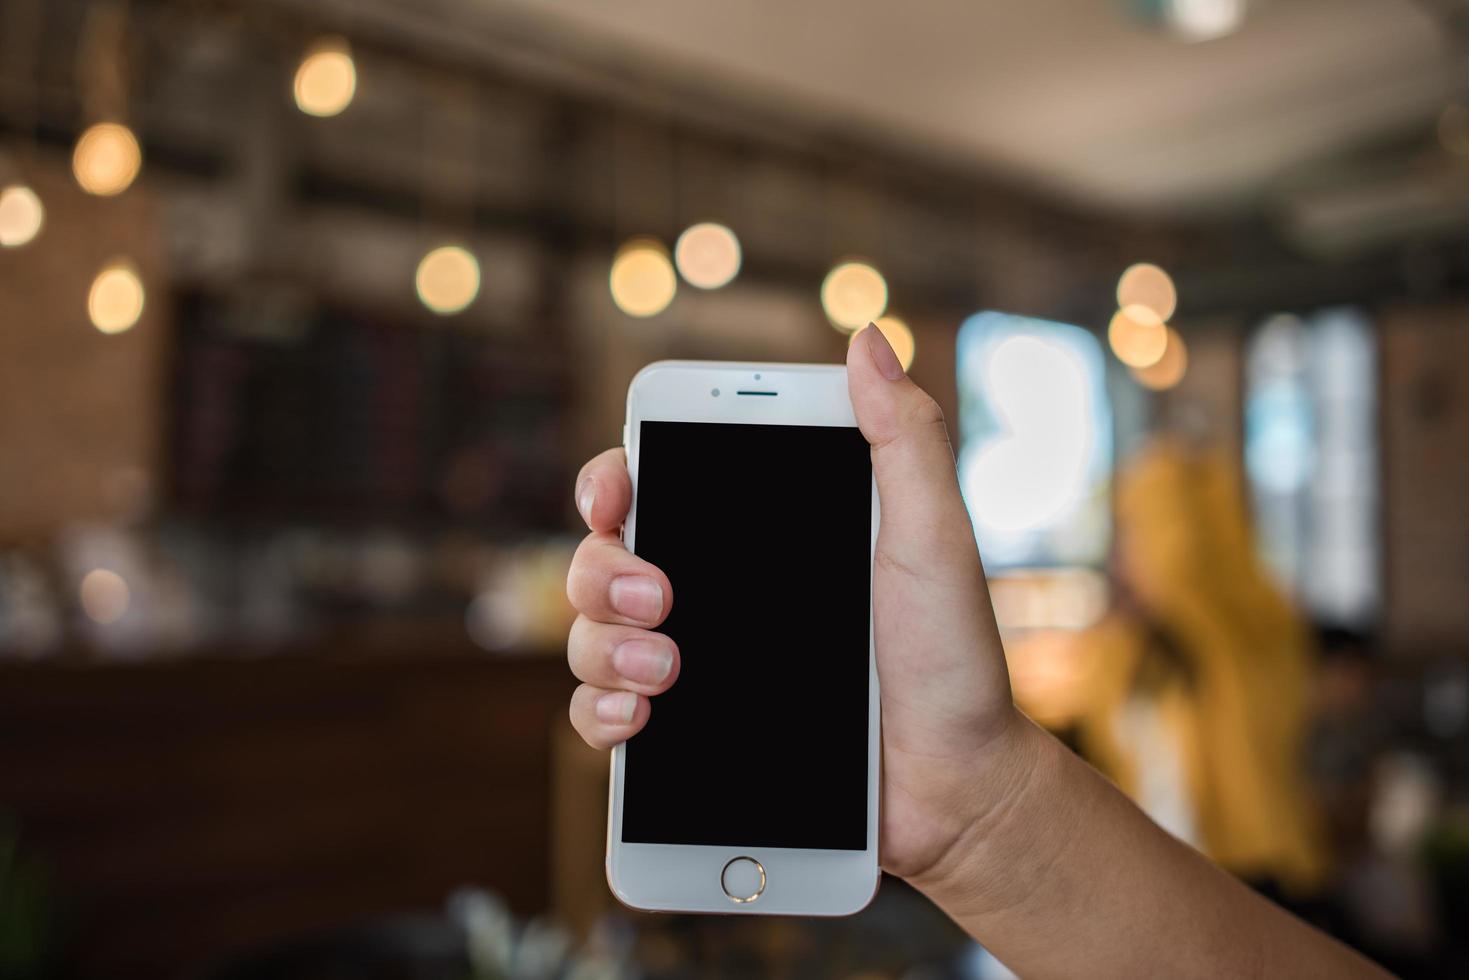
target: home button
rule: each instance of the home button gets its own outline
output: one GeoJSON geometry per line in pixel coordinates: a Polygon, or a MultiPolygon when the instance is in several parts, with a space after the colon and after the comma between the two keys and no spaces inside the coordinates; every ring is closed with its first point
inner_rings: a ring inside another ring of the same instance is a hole
{"type": "Polygon", "coordinates": [[[726,895],[736,904],[745,904],[753,902],[760,897],[766,886],[766,871],[759,862],[749,857],[736,857],[728,862],[724,867],[721,874],[721,885],[726,895]]]}

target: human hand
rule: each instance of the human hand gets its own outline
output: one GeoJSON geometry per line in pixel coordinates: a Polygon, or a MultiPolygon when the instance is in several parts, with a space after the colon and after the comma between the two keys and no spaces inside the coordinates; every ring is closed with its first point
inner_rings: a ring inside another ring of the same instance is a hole
{"type": "MultiPolygon", "coordinates": [[[[865,329],[848,353],[849,390],[860,429],[871,446],[882,516],[873,567],[874,629],[883,718],[883,790],[880,859],[887,871],[918,881],[939,875],[964,848],[957,846],[1010,791],[1024,769],[1022,743],[1002,651],[969,518],[961,498],[943,415],[933,399],[907,378],[889,345],[877,329],[865,329]]],[[[567,642],[571,671],[583,682],[571,699],[571,720],[580,734],[593,747],[608,748],[638,733],[651,715],[649,699],[671,687],[678,674],[679,652],[671,639],[655,631],[674,601],[670,583],[660,570],[625,550],[616,532],[630,509],[632,490],[621,448],[601,454],[584,467],[576,482],[576,505],[592,531],[576,552],[568,579],[568,593],[579,614],[567,642]]]]}

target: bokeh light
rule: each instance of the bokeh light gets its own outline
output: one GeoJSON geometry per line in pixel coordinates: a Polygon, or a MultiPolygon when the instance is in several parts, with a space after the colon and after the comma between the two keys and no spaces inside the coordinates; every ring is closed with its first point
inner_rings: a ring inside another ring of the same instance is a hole
{"type": "Polygon", "coordinates": [[[1172,327],[1166,327],[1167,342],[1162,356],[1150,366],[1141,368],[1130,368],[1132,376],[1144,387],[1157,391],[1167,390],[1177,385],[1182,379],[1187,371],[1188,359],[1186,345],[1181,336],[1172,327]]]}
{"type": "Polygon", "coordinates": [[[1461,156],[1469,156],[1469,105],[1462,103],[1452,103],[1444,108],[1438,120],[1437,132],[1442,146],[1451,153],[1461,156]]]}
{"type": "MultiPolygon", "coordinates": [[[[885,315],[872,322],[889,342],[906,372],[911,366],[916,352],[916,342],[911,330],[903,319],[890,315],[885,315]]],[[[860,331],[851,334],[849,338],[849,346],[854,343],[860,331]]]]}
{"type": "Polygon", "coordinates": [[[1183,40],[1194,42],[1206,41],[1226,36],[1238,30],[1242,24],[1246,13],[1246,0],[1165,0],[1164,7],[1165,18],[1171,30],[1183,40]]]}
{"type": "Polygon", "coordinates": [[[1120,309],[1132,305],[1140,305],[1151,309],[1159,319],[1165,322],[1171,318],[1176,309],[1177,297],[1175,286],[1169,274],[1158,266],[1150,263],[1138,263],[1129,267],[1120,278],[1117,288],[1117,301],[1120,309]]]}
{"type": "Polygon", "coordinates": [[[1168,334],[1166,326],[1151,308],[1137,304],[1133,304],[1119,309],[1110,322],[1108,333],[1109,343],[1114,353],[1124,364],[1134,368],[1146,368],[1156,363],[1163,355],[1167,345],[1168,334]]]}
{"type": "Polygon", "coordinates": [[[353,100],[357,82],[357,73],[348,43],[340,37],[327,37],[315,42],[301,61],[294,78],[294,95],[297,106],[304,113],[318,117],[334,116],[344,111],[353,100]]]}
{"type": "Polygon", "coordinates": [[[141,149],[135,136],[127,126],[112,122],[96,123],[83,132],[76,144],[73,155],[73,173],[78,184],[89,193],[100,196],[113,196],[127,189],[137,177],[142,165],[141,149]]]}
{"type": "Polygon", "coordinates": [[[637,317],[650,317],[664,310],[675,297],[677,286],[675,272],[666,250],[655,238],[637,238],[629,241],[619,251],[613,262],[609,278],[609,285],[614,302],[626,314],[637,317]]]}
{"type": "Polygon", "coordinates": [[[731,282],[739,271],[742,257],[739,242],[732,230],[720,224],[708,222],[692,225],[681,234],[675,246],[674,256],[678,271],[690,285],[703,289],[716,289],[731,282]]]}
{"type": "Polygon", "coordinates": [[[145,290],[136,270],[127,261],[117,261],[103,268],[92,282],[88,297],[88,311],[92,324],[103,334],[115,334],[127,331],[137,323],[143,311],[145,300],[145,290]]]}
{"type": "Polygon", "coordinates": [[[429,251],[421,260],[417,268],[415,283],[418,297],[427,308],[440,315],[449,315],[460,312],[471,304],[478,294],[481,283],[480,267],[476,258],[464,248],[453,245],[444,245],[429,251]]]}
{"type": "Polygon", "coordinates": [[[43,226],[45,213],[39,197],[29,186],[13,184],[0,189],[0,247],[21,247],[35,238],[43,226]]]}
{"type": "Polygon", "coordinates": [[[92,569],[81,579],[79,597],[82,610],[87,617],[98,624],[106,625],[117,622],[127,613],[131,600],[130,588],[125,580],[115,572],[105,569],[92,569]]]}
{"type": "Polygon", "coordinates": [[[888,300],[888,289],[885,279],[875,268],[865,262],[851,261],[839,264],[828,273],[821,288],[822,305],[830,321],[838,328],[849,332],[858,330],[882,316],[886,309],[888,300]]]}

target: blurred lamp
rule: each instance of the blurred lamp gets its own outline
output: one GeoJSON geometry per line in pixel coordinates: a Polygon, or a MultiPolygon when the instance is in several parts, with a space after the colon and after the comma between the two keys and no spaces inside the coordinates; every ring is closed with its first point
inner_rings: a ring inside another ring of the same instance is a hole
{"type": "Polygon", "coordinates": [[[1183,40],[1190,42],[1208,41],[1226,36],[1238,30],[1242,24],[1246,13],[1246,0],[1161,0],[1162,19],[1170,31],[1183,40]]]}
{"type": "Polygon", "coordinates": [[[98,624],[106,625],[116,622],[124,616],[129,608],[131,596],[127,582],[115,572],[104,569],[93,569],[84,576],[80,584],[79,597],[82,610],[87,617],[98,624]]]}
{"type": "Polygon", "coordinates": [[[301,61],[294,78],[294,93],[297,106],[304,113],[318,117],[334,116],[345,110],[353,100],[357,81],[355,65],[348,43],[341,37],[326,37],[315,42],[301,61]]]}
{"type": "Polygon", "coordinates": [[[692,225],[680,235],[675,247],[675,261],[679,272],[687,282],[700,289],[716,289],[729,283],[738,273],[741,263],[741,249],[737,238],[730,229],[720,224],[708,222],[692,225]]]}
{"type": "Polygon", "coordinates": [[[481,279],[479,264],[471,253],[459,246],[445,245],[431,250],[421,260],[417,268],[415,283],[419,300],[430,310],[441,315],[450,315],[462,311],[474,301],[480,289],[481,279]]]}
{"type": "Polygon", "coordinates": [[[642,237],[630,240],[620,249],[613,261],[609,277],[609,286],[614,303],[626,314],[635,317],[650,317],[663,311],[673,300],[677,288],[674,268],[663,245],[655,239],[642,237]]]}
{"type": "Polygon", "coordinates": [[[1162,356],[1152,365],[1142,368],[1130,368],[1131,375],[1144,387],[1157,391],[1167,390],[1177,385],[1186,373],[1188,362],[1186,346],[1181,336],[1172,327],[1166,327],[1167,342],[1162,356]]]}
{"type": "Polygon", "coordinates": [[[44,209],[38,196],[29,186],[14,184],[0,189],[0,247],[18,247],[26,244],[36,237],[44,224],[44,209]]]}
{"type": "Polygon", "coordinates": [[[127,261],[117,261],[103,268],[92,282],[88,297],[88,310],[91,321],[97,330],[105,334],[117,334],[127,331],[137,323],[143,311],[145,299],[144,287],[135,269],[127,261]]]}
{"type": "Polygon", "coordinates": [[[883,315],[888,301],[888,287],[882,275],[872,266],[860,261],[851,261],[837,265],[826,276],[821,289],[822,304],[829,319],[839,329],[850,332],[859,330],[883,315]]]}
{"type": "Polygon", "coordinates": [[[100,196],[113,196],[127,189],[137,177],[142,163],[141,151],[135,135],[127,126],[117,123],[106,122],[93,125],[83,132],[76,144],[73,155],[73,171],[76,181],[86,192],[100,196]]]}
{"type": "Polygon", "coordinates": [[[1177,305],[1176,289],[1170,276],[1159,266],[1149,263],[1138,263],[1129,267],[1120,278],[1117,288],[1117,301],[1120,309],[1134,304],[1146,307],[1154,312],[1160,320],[1166,321],[1172,317],[1177,305]]]}
{"type": "MultiPolygon", "coordinates": [[[[916,351],[916,343],[910,328],[902,319],[891,315],[887,315],[872,321],[887,340],[897,356],[905,371],[911,367],[916,351]]],[[[861,331],[856,331],[849,336],[849,346],[854,342],[861,331]]]]}
{"type": "Polygon", "coordinates": [[[1168,339],[1167,328],[1153,310],[1145,306],[1134,304],[1119,309],[1110,322],[1108,333],[1109,344],[1120,361],[1132,368],[1146,368],[1160,360],[1166,348],[1168,339]]]}

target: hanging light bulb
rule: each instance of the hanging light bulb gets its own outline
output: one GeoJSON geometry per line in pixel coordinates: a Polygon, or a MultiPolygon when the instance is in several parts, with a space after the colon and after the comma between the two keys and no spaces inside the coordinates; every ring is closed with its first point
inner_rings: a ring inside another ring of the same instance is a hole
{"type": "Polygon", "coordinates": [[[609,277],[609,286],[615,304],[626,314],[636,317],[650,317],[664,310],[672,301],[676,294],[677,285],[675,272],[663,245],[654,238],[641,237],[629,240],[618,252],[612,264],[609,277]]]}
{"type": "Polygon", "coordinates": [[[126,190],[138,176],[142,163],[141,149],[134,134],[127,126],[113,122],[96,123],[84,131],[77,141],[73,154],[73,173],[78,184],[89,193],[100,196],[114,196],[126,190]]]}
{"type": "Polygon", "coordinates": [[[475,256],[460,246],[446,245],[433,249],[422,258],[417,268],[415,283],[419,299],[430,310],[441,315],[458,313],[470,305],[476,297],[480,288],[481,276],[478,262],[475,256]]]}
{"type": "Polygon", "coordinates": [[[357,80],[355,64],[347,40],[339,37],[326,37],[318,40],[311,46],[299,65],[294,78],[294,95],[297,106],[304,113],[318,117],[329,117],[342,113],[354,99],[357,80]]]}
{"type": "Polygon", "coordinates": [[[1165,322],[1171,318],[1176,309],[1177,295],[1173,281],[1166,271],[1152,263],[1138,263],[1129,267],[1120,278],[1117,287],[1117,301],[1120,309],[1134,304],[1147,307],[1155,313],[1159,319],[1165,322]]]}
{"type": "Polygon", "coordinates": [[[675,247],[675,261],[679,272],[688,283],[702,289],[716,289],[728,284],[738,273],[741,263],[741,249],[735,234],[722,224],[707,222],[691,226],[680,235],[675,247]]]}
{"type": "MultiPolygon", "coordinates": [[[[916,342],[911,330],[903,319],[891,315],[885,315],[872,322],[885,337],[897,356],[905,372],[912,366],[916,350],[916,342]]],[[[855,331],[849,337],[849,346],[854,342],[861,331],[855,331]]]]}
{"type": "Polygon", "coordinates": [[[1145,368],[1154,364],[1162,357],[1167,343],[1167,330],[1162,321],[1150,307],[1134,304],[1119,309],[1110,322],[1108,333],[1109,343],[1117,358],[1130,367],[1145,368]]]}
{"type": "Polygon", "coordinates": [[[888,288],[884,277],[869,264],[859,261],[850,261],[839,264],[828,273],[821,288],[822,305],[829,319],[838,329],[848,332],[856,331],[882,316],[887,306],[888,288]]]}
{"type": "Polygon", "coordinates": [[[13,248],[25,245],[38,235],[44,223],[45,212],[39,197],[31,187],[20,184],[11,184],[0,189],[0,246],[13,248]]]}
{"type": "Polygon", "coordinates": [[[137,273],[130,263],[120,259],[103,268],[93,281],[88,294],[88,311],[90,319],[96,329],[105,334],[118,334],[131,329],[140,319],[145,304],[145,290],[137,273]]]}
{"type": "Polygon", "coordinates": [[[1143,386],[1156,391],[1167,390],[1177,385],[1182,379],[1187,370],[1188,360],[1186,346],[1181,336],[1170,326],[1166,330],[1167,342],[1162,356],[1150,366],[1141,368],[1130,368],[1131,375],[1143,386]]]}

